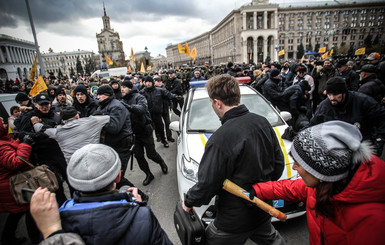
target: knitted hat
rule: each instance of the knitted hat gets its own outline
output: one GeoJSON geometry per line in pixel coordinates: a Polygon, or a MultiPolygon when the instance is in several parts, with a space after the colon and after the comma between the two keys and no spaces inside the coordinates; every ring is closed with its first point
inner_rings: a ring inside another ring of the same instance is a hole
{"type": "Polygon", "coordinates": [[[150,76],[146,76],[144,80],[144,82],[149,82],[154,83],[154,81],[152,77],[150,76]]]}
{"type": "Polygon", "coordinates": [[[84,85],[80,84],[81,85],[77,85],[74,90],[74,95],[76,95],[76,93],[80,92],[86,95],[87,93],[87,89],[84,85]]]}
{"type": "Polygon", "coordinates": [[[29,98],[27,94],[21,92],[17,94],[15,98],[15,101],[18,103],[24,101],[29,100],[29,98]]]}
{"type": "Polygon", "coordinates": [[[100,190],[106,187],[114,181],[118,175],[121,169],[121,163],[117,152],[110,147],[102,144],[89,144],[75,151],[70,160],[67,167],[67,172],[69,183],[74,189],[85,192],[91,192],[100,190]]]}
{"type": "Polygon", "coordinates": [[[336,182],[348,176],[349,170],[357,163],[358,158],[353,155],[360,150],[361,144],[362,136],[358,128],[354,125],[344,122],[335,120],[323,123],[306,129],[298,133],[298,134],[294,139],[290,150],[291,154],[298,164],[302,166],[308,173],[321,180],[329,182],[336,182]]]}
{"type": "Polygon", "coordinates": [[[347,91],[347,87],[346,83],[344,79],[340,77],[333,77],[329,79],[326,84],[326,90],[327,94],[337,94],[346,93],[347,91]]]}
{"type": "Polygon", "coordinates": [[[78,114],[78,111],[72,106],[65,108],[61,111],[60,115],[62,120],[67,120],[74,117],[78,114]]]}
{"type": "Polygon", "coordinates": [[[124,80],[121,85],[123,87],[127,87],[131,89],[133,88],[133,86],[132,82],[128,80],[124,80]]]}
{"type": "Polygon", "coordinates": [[[107,85],[103,85],[99,87],[97,91],[97,94],[100,95],[105,95],[110,96],[114,95],[114,92],[111,86],[107,85]]]}
{"type": "Polygon", "coordinates": [[[270,77],[274,78],[275,77],[279,75],[280,73],[281,72],[277,69],[272,69],[270,72],[270,77]]]}
{"type": "Polygon", "coordinates": [[[61,94],[66,96],[66,92],[62,89],[58,89],[55,94],[55,98],[56,97],[61,94]]]}

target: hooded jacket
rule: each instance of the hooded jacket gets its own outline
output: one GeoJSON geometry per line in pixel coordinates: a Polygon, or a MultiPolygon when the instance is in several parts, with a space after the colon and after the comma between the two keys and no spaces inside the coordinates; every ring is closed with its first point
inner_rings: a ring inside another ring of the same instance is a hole
{"type": "Polygon", "coordinates": [[[21,156],[28,160],[32,151],[32,147],[28,144],[22,143],[18,140],[14,140],[8,135],[7,130],[3,125],[2,121],[0,119],[0,212],[8,212],[15,213],[27,211],[29,209],[29,205],[18,205],[13,197],[10,192],[9,183],[9,178],[16,174],[30,169],[31,168],[16,156],[21,156]]]}
{"type": "Polygon", "coordinates": [[[283,199],[289,201],[300,202],[298,201],[306,202],[307,220],[310,236],[310,244],[315,245],[322,244],[321,239],[326,245],[331,244],[345,245],[346,244],[383,244],[384,240],[385,222],[385,182],[383,181],[385,177],[385,163],[373,154],[369,162],[362,163],[345,189],[331,198],[334,211],[336,217],[330,218],[320,215],[317,216],[314,209],[316,201],[316,192],[315,188],[306,187],[302,179],[292,180],[283,180],[275,182],[258,183],[253,186],[256,192],[257,198],[270,200],[283,199]]]}

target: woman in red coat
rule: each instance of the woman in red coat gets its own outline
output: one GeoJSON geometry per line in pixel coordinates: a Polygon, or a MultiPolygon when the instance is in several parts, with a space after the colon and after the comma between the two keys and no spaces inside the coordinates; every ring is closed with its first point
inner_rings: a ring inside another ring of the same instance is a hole
{"type": "Polygon", "coordinates": [[[30,170],[30,167],[15,156],[21,156],[28,160],[31,153],[32,147],[28,144],[22,143],[18,140],[14,140],[8,135],[7,130],[4,126],[2,121],[0,119],[0,212],[6,212],[10,213],[5,224],[2,235],[1,244],[18,244],[18,241],[15,236],[15,232],[19,221],[23,214],[26,214],[26,224],[31,240],[38,240],[39,234],[37,229],[29,213],[29,205],[18,205],[10,192],[9,181],[10,177],[22,171],[30,170]]]}
{"type": "Polygon", "coordinates": [[[286,180],[253,184],[256,196],[261,199],[268,199],[272,200],[281,199],[298,202],[306,202],[308,227],[310,235],[310,244],[385,244],[385,162],[371,153],[370,144],[361,141],[362,137],[358,128],[354,125],[339,121],[331,121],[302,130],[293,141],[290,152],[294,160],[293,169],[298,171],[302,179],[294,180],[286,180]]]}

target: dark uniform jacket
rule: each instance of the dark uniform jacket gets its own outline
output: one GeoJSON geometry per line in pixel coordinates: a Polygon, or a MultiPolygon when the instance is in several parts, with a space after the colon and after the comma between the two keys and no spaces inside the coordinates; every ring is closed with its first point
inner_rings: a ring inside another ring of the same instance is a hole
{"type": "Polygon", "coordinates": [[[275,106],[279,105],[282,95],[281,85],[280,87],[281,80],[279,79],[269,78],[263,86],[263,89],[262,89],[264,97],[268,100],[275,106]]]}
{"type": "Polygon", "coordinates": [[[359,76],[357,73],[349,68],[347,70],[343,72],[338,74],[338,76],[344,79],[346,83],[348,90],[355,91],[357,91],[358,88],[359,76]]]}
{"type": "Polygon", "coordinates": [[[260,224],[264,222],[270,218],[268,214],[255,206],[251,206],[248,201],[235,196],[222,189],[223,183],[225,179],[229,179],[238,185],[246,188],[254,183],[263,182],[270,180],[278,180],[282,173],[284,166],[284,160],[281,148],[274,130],[265,118],[250,112],[243,104],[228,111],[221,120],[222,125],[209,139],[206,144],[205,151],[199,166],[198,175],[198,182],[188,192],[185,199],[185,203],[188,207],[197,206],[208,204],[215,195],[218,195],[217,202],[217,215],[214,223],[217,228],[223,231],[231,233],[242,233],[253,230],[260,224]]]}
{"type": "Polygon", "coordinates": [[[182,95],[183,93],[181,83],[179,79],[175,77],[175,78],[171,79],[173,80],[168,79],[165,84],[165,88],[171,93],[178,95],[182,95]]]}
{"type": "Polygon", "coordinates": [[[338,106],[332,106],[330,100],[326,99],[320,103],[313,117],[310,121],[309,127],[315,125],[325,122],[335,120],[340,120],[349,123],[358,125],[362,134],[364,139],[368,139],[385,138],[385,108],[381,107],[379,103],[372,98],[360,92],[348,91],[344,103],[338,106]]]}
{"type": "Polygon", "coordinates": [[[154,114],[159,114],[159,115],[163,113],[163,99],[167,99],[169,100],[176,99],[176,95],[164,89],[153,86],[153,87],[150,88],[146,87],[145,88],[141,90],[141,94],[143,94],[147,100],[148,109],[149,109],[151,115],[154,114]]]}
{"type": "Polygon", "coordinates": [[[378,102],[381,103],[382,98],[385,96],[385,85],[377,78],[376,74],[374,74],[360,81],[360,86],[358,90],[358,92],[360,92],[372,97],[373,98],[378,102]]]}
{"type": "Polygon", "coordinates": [[[74,192],[74,199],[66,201],[59,210],[62,222],[62,227],[65,232],[73,232],[79,234],[85,242],[87,244],[103,245],[108,244],[131,244],[140,245],[157,244],[161,245],[172,244],[167,235],[162,229],[157,219],[150,209],[150,208],[132,201],[126,193],[111,192],[97,196],[81,196],[78,192],[74,192]]]}

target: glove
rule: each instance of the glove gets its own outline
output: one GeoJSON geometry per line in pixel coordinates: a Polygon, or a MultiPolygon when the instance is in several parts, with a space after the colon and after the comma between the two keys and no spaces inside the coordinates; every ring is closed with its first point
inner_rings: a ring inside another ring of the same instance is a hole
{"type": "Polygon", "coordinates": [[[183,100],[183,96],[181,95],[177,95],[175,98],[178,100],[183,100]]]}
{"type": "Polygon", "coordinates": [[[34,138],[33,140],[32,136],[28,135],[25,135],[23,139],[23,143],[25,143],[32,146],[34,142],[34,138]]]}
{"type": "Polygon", "coordinates": [[[133,107],[131,106],[133,105],[130,105],[122,101],[120,102],[130,111],[131,111],[133,107]]]}
{"type": "Polygon", "coordinates": [[[250,192],[249,193],[249,199],[252,200],[256,197],[257,197],[256,193],[253,187],[252,187],[246,191],[250,192]]]}

